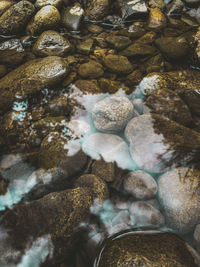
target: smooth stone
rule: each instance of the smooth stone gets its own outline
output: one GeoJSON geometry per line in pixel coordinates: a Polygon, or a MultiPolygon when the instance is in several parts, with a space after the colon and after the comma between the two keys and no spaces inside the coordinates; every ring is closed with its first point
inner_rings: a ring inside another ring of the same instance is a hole
{"type": "Polygon", "coordinates": [[[113,182],[116,176],[116,172],[117,170],[116,165],[112,162],[106,162],[102,159],[98,160],[96,160],[92,165],[92,174],[94,174],[98,176],[103,180],[107,182],[113,182]]]}
{"type": "Polygon", "coordinates": [[[116,95],[113,96],[104,98],[104,99],[96,103],[93,109],[92,114],[93,121],[95,126],[99,131],[106,132],[117,132],[123,130],[123,129],[131,118],[134,116],[134,109],[132,104],[128,98],[124,96],[116,95]]]}
{"type": "Polygon", "coordinates": [[[9,8],[13,5],[15,4],[15,2],[11,0],[4,0],[0,1],[0,16],[9,8]]]}
{"type": "Polygon", "coordinates": [[[148,23],[148,27],[150,28],[157,29],[161,29],[165,27],[167,23],[167,21],[164,14],[162,12],[159,8],[150,8],[149,18],[148,23]]]}
{"type": "Polygon", "coordinates": [[[120,52],[119,54],[123,56],[130,57],[136,56],[145,57],[149,56],[154,54],[156,50],[155,47],[151,46],[152,45],[143,44],[140,42],[136,42],[129,46],[125,49],[121,51],[120,52]]]}
{"type": "Polygon", "coordinates": [[[82,146],[83,151],[88,155],[94,159],[98,160],[101,156],[106,162],[113,162],[115,161],[118,165],[120,167],[124,169],[130,167],[131,161],[127,144],[125,142],[122,138],[116,135],[110,134],[99,133],[95,133],[91,135],[85,140],[85,141],[82,146]]]}
{"type": "Polygon", "coordinates": [[[126,36],[110,35],[106,38],[106,41],[116,49],[119,50],[121,50],[125,48],[131,44],[131,42],[130,38],[126,37],[126,36]]]}
{"type": "Polygon", "coordinates": [[[1,63],[11,65],[16,65],[21,64],[25,56],[25,51],[20,40],[18,39],[10,39],[10,40],[0,43],[0,59],[1,63]]]}
{"type": "Polygon", "coordinates": [[[42,89],[54,86],[54,85],[63,80],[63,79],[67,74],[69,70],[65,60],[59,57],[50,56],[43,59],[38,59],[32,60],[22,65],[14,70],[10,72],[4,77],[0,81],[0,110],[4,111],[9,108],[9,107],[17,97],[25,97],[42,89]],[[7,90],[8,87],[11,90],[7,90]]]}
{"type": "Polygon", "coordinates": [[[103,76],[104,73],[103,66],[99,63],[93,60],[90,60],[89,62],[81,64],[78,70],[78,74],[83,78],[88,79],[86,78],[93,79],[98,78],[102,76],[103,76]]]}
{"type": "Polygon", "coordinates": [[[145,227],[150,226],[154,228],[157,227],[155,228],[162,226],[164,223],[164,218],[160,211],[157,209],[147,201],[138,201],[132,203],[129,209],[130,213],[130,216],[132,224],[138,227],[145,227]]]}
{"type": "Polygon", "coordinates": [[[116,266],[120,267],[129,266],[151,266],[158,267],[162,266],[165,267],[169,266],[186,267],[192,266],[195,267],[199,266],[196,262],[194,257],[188,244],[179,237],[174,234],[170,233],[165,233],[153,231],[140,231],[136,232],[130,231],[129,232],[121,233],[112,237],[108,238],[104,243],[95,261],[97,267],[111,267],[116,266]]]}
{"type": "Polygon", "coordinates": [[[139,171],[133,171],[128,173],[124,178],[123,186],[125,190],[129,193],[134,197],[138,199],[144,199],[153,198],[155,195],[157,191],[157,186],[156,182],[153,177],[149,174],[141,170],[137,170],[139,171]]]}
{"type": "Polygon", "coordinates": [[[36,13],[34,17],[27,26],[26,29],[26,33],[29,35],[37,35],[44,31],[45,30],[52,30],[56,28],[59,24],[61,19],[60,14],[57,8],[53,6],[50,5],[42,7],[37,13],[36,13]]]}
{"type": "Polygon", "coordinates": [[[166,59],[173,60],[182,59],[188,56],[189,48],[187,40],[183,37],[162,37],[158,39],[155,42],[156,45],[161,52],[162,53],[168,58],[166,59]]]}
{"type": "Polygon", "coordinates": [[[113,94],[117,93],[121,88],[126,94],[130,93],[130,88],[126,86],[122,83],[120,81],[112,80],[107,79],[102,77],[98,81],[100,87],[102,91],[102,92],[107,93],[113,94]]]}
{"type": "Polygon", "coordinates": [[[160,177],[158,181],[158,189],[159,199],[165,213],[167,225],[180,233],[187,233],[193,230],[196,224],[200,223],[200,205],[199,207],[200,197],[199,188],[200,171],[196,169],[192,169],[184,167],[176,168],[172,170],[167,172],[160,177]]]}
{"type": "Polygon", "coordinates": [[[135,111],[136,110],[141,116],[143,113],[143,103],[142,99],[138,98],[137,98],[132,101],[135,111]]]}
{"type": "Polygon", "coordinates": [[[89,19],[93,20],[97,20],[101,19],[108,14],[109,10],[109,0],[90,0],[88,1],[87,2],[86,15],[87,15],[89,19]]]}
{"type": "Polygon", "coordinates": [[[93,39],[89,38],[77,45],[77,49],[79,53],[86,55],[89,55],[90,53],[94,42],[93,39]]]}
{"type": "Polygon", "coordinates": [[[50,31],[46,31],[41,34],[35,43],[33,47],[33,51],[36,55],[41,56],[64,56],[70,52],[71,50],[71,45],[69,41],[62,36],[62,35],[55,31],[49,30],[50,31]]]}
{"type": "Polygon", "coordinates": [[[27,1],[21,1],[13,5],[1,15],[0,20],[0,34],[5,35],[13,35],[21,33],[24,29],[26,25],[29,21],[30,19],[33,15],[35,11],[33,4],[27,1]]]}
{"type": "Polygon", "coordinates": [[[35,5],[35,7],[39,9],[45,6],[49,5],[56,6],[54,7],[59,8],[62,4],[63,1],[61,0],[36,0],[35,5]]]}
{"type": "Polygon", "coordinates": [[[144,35],[146,31],[145,30],[140,24],[134,23],[131,25],[127,28],[126,28],[119,30],[119,34],[125,36],[126,36],[132,39],[136,39],[144,35]]]}
{"type": "Polygon", "coordinates": [[[114,73],[120,74],[126,74],[130,73],[133,69],[133,67],[129,60],[128,61],[127,57],[119,55],[107,55],[103,60],[104,64],[108,70],[114,73]]]}
{"type": "Polygon", "coordinates": [[[84,10],[82,8],[79,3],[77,3],[72,7],[68,7],[63,9],[61,17],[62,23],[64,26],[65,27],[70,30],[75,31],[79,30],[80,25],[84,14],[84,10]]]}
{"type": "Polygon", "coordinates": [[[7,69],[5,65],[0,65],[0,78],[1,78],[6,75],[7,71],[7,69]]]}

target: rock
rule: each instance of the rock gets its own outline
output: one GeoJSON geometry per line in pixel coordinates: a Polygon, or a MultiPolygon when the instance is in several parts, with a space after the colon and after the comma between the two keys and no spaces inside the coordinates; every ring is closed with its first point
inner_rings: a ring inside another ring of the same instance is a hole
{"type": "Polygon", "coordinates": [[[86,55],[89,55],[91,51],[93,44],[94,40],[93,42],[93,39],[89,38],[90,39],[87,39],[79,44],[78,46],[77,44],[77,48],[78,52],[86,55]]]}
{"type": "Polygon", "coordinates": [[[199,5],[200,3],[200,1],[198,0],[185,0],[185,1],[188,6],[199,5]]]}
{"type": "Polygon", "coordinates": [[[155,41],[155,43],[159,50],[170,60],[185,59],[185,57],[187,57],[189,51],[189,47],[187,41],[184,37],[161,37],[155,41]]]}
{"type": "Polygon", "coordinates": [[[79,89],[85,94],[87,93],[92,94],[97,94],[101,93],[101,91],[98,85],[97,80],[78,80],[75,82],[75,86],[79,89]]]}
{"type": "Polygon", "coordinates": [[[49,5],[56,6],[54,7],[59,8],[62,4],[62,0],[36,0],[35,7],[39,9],[45,6],[49,5]]]}
{"type": "Polygon", "coordinates": [[[107,0],[89,0],[87,5],[86,14],[89,18],[89,19],[96,20],[102,19],[102,18],[108,14],[109,8],[109,1],[107,0]]]}
{"type": "Polygon", "coordinates": [[[108,97],[96,103],[94,107],[92,112],[92,116],[94,123],[95,127],[100,131],[107,132],[117,132],[123,130],[123,129],[131,118],[133,117],[134,113],[133,105],[132,104],[127,97],[122,96],[118,95],[113,95],[115,96],[108,97]]]}
{"type": "Polygon", "coordinates": [[[5,35],[15,35],[21,33],[24,29],[26,25],[35,12],[35,8],[34,7],[30,2],[26,1],[21,1],[13,5],[1,15],[0,20],[0,34],[5,35]]]}
{"type": "Polygon", "coordinates": [[[138,56],[142,57],[149,56],[155,53],[156,49],[152,46],[150,45],[142,44],[139,42],[135,42],[135,43],[129,46],[125,49],[121,51],[120,52],[119,54],[123,56],[129,57],[138,56]]]}
{"type": "Polygon", "coordinates": [[[167,16],[171,17],[175,17],[176,18],[181,16],[183,8],[184,8],[184,2],[180,0],[175,0],[168,6],[167,11],[167,16]]]}
{"type": "Polygon", "coordinates": [[[33,50],[34,53],[39,56],[64,56],[70,52],[71,50],[71,45],[69,41],[62,36],[62,35],[55,31],[50,30],[42,33],[37,40],[34,45],[33,50]]]}
{"type": "Polygon", "coordinates": [[[29,35],[37,35],[41,33],[42,31],[51,29],[51,30],[56,28],[59,24],[61,19],[59,11],[54,6],[48,5],[43,7],[36,13],[36,14],[29,24],[28,25],[26,29],[26,33],[29,35]]]}
{"type": "Polygon", "coordinates": [[[195,37],[196,43],[196,47],[195,51],[198,59],[200,62],[200,29],[199,27],[197,33],[195,37]]]}
{"type": "Polygon", "coordinates": [[[194,243],[196,248],[199,253],[200,249],[200,224],[197,224],[194,231],[194,243]]]}
{"type": "Polygon", "coordinates": [[[83,78],[88,78],[93,79],[101,77],[104,73],[103,66],[99,63],[93,60],[91,60],[88,62],[80,65],[80,66],[78,70],[78,74],[83,78]]]}
{"type": "Polygon", "coordinates": [[[112,162],[106,162],[102,159],[95,161],[92,166],[92,174],[94,174],[101,178],[103,180],[107,182],[111,182],[114,181],[116,174],[115,175],[116,169],[116,165],[112,162]]]}
{"type": "Polygon", "coordinates": [[[100,78],[98,82],[99,82],[99,85],[101,89],[104,93],[108,93],[112,94],[116,93],[121,89],[127,94],[131,93],[130,92],[130,88],[129,88],[122,83],[118,81],[115,81],[104,78],[100,78]]]}
{"type": "Polygon", "coordinates": [[[69,102],[67,96],[63,95],[62,95],[55,97],[49,104],[48,109],[50,112],[52,116],[65,116],[69,114],[70,112],[68,102],[69,102]]]}
{"type": "Polygon", "coordinates": [[[163,115],[169,118],[170,119],[175,121],[186,126],[191,124],[192,120],[192,117],[190,111],[188,107],[179,96],[175,92],[170,90],[171,89],[159,89],[152,92],[152,93],[145,101],[145,105],[149,108],[151,113],[155,113],[163,115]]]}
{"type": "Polygon", "coordinates": [[[186,167],[182,167],[180,168],[176,168],[172,170],[167,172],[160,177],[158,181],[158,190],[160,202],[163,208],[165,213],[168,226],[172,228],[181,233],[187,233],[193,230],[195,225],[200,222],[199,207],[200,196],[199,191],[199,187],[200,171],[196,169],[190,169],[186,167]]]}
{"type": "Polygon", "coordinates": [[[136,0],[130,1],[128,0],[124,1],[118,0],[119,5],[121,9],[121,16],[123,20],[129,20],[143,17],[147,17],[146,16],[148,13],[147,5],[146,5],[145,1],[141,0],[136,0]]]}
{"type": "Polygon", "coordinates": [[[139,84],[142,79],[142,74],[140,70],[134,70],[133,72],[129,74],[126,78],[125,83],[127,86],[134,86],[139,84]]]}
{"type": "Polygon", "coordinates": [[[70,30],[75,31],[79,30],[80,25],[82,18],[84,14],[84,10],[82,8],[79,3],[77,3],[72,7],[68,7],[64,9],[63,8],[62,15],[62,24],[67,28],[70,30]]]}
{"type": "Polygon", "coordinates": [[[67,127],[69,131],[69,136],[73,138],[80,138],[85,137],[90,134],[91,129],[90,125],[86,122],[81,120],[72,120],[67,123],[67,127]]]}
{"type": "Polygon", "coordinates": [[[169,167],[179,164],[194,161],[195,157],[193,153],[197,153],[200,142],[200,135],[196,132],[177,123],[163,116],[155,114],[149,115],[142,115],[138,117],[133,118],[126,127],[125,131],[125,135],[127,139],[130,143],[130,152],[134,161],[143,169],[149,172],[156,173],[165,171],[169,167]]]}
{"type": "Polygon", "coordinates": [[[1,78],[6,75],[7,71],[7,69],[5,65],[0,65],[0,78],[1,78]]]}
{"type": "Polygon", "coordinates": [[[88,155],[94,159],[98,160],[101,156],[106,162],[113,162],[115,161],[118,165],[120,167],[124,169],[128,168],[132,164],[129,153],[127,145],[123,139],[116,135],[110,134],[99,133],[95,133],[91,135],[85,140],[85,141],[82,146],[83,151],[88,155]]]}
{"type": "Polygon", "coordinates": [[[108,70],[114,73],[122,74],[126,74],[130,73],[133,69],[133,67],[132,65],[126,57],[119,55],[108,55],[103,59],[104,63],[104,64],[108,70]]]}
{"type": "Polygon", "coordinates": [[[130,231],[125,234],[121,233],[112,237],[108,238],[104,243],[104,247],[101,247],[100,253],[96,259],[97,267],[104,267],[102,266],[111,267],[116,266],[120,267],[127,266],[152,266],[157,267],[161,266],[165,267],[170,266],[186,267],[190,266],[197,267],[198,265],[196,263],[190,248],[188,244],[186,243],[179,237],[174,234],[170,233],[154,232],[150,231],[136,232],[130,231]]]}
{"type": "Polygon", "coordinates": [[[124,189],[134,197],[138,199],[144,199],[153,198],[155,195],[157,191],[157,185],[153,177],[149,174],[141,170],[137,170],[139,171],[134,171],[130,172],[125,176],[124,181],[124,189]]]}
{"type": "Polygon", "coordinates": [[[2,0],[0,3],[0,16],[9,8],[13,5],[15,4],[15,2],[11,0],[2,0]]]}
{"type": "Polygon", "coordinates": [[[111,45],[117,50],[121,50],[125,48],[131,44],[131,40],[128,37],[124,36],[113,35],[109,35],[106,39],[107,42],[111,45]]]}
{"type": "Polygon", "coordinates": [[[156,40],[157,34],[156,32],[150,31],[148,32],[138,39],[137,42],[143,44],[151,44],[156,40]]]}
{"type": "Polygon", "coordinates": [[[131,25],[127,28],[121,29],[119,32],[120,35],[123,35],[128,37],[132,39],[136,39],[140,37],[145,34],[146,31],[145,30],[142,26],[143,25],[137,24],[139,23],[135,23],[131,25]]]}
{"type": "Polygon", "coordinates": [[[130,213],[130,216],[132,224],[138,227],[145,227],[149,226],[153,228],[155,228],[159,227],[164,224],[164,218],[160,211],[157,209],[147,201],[138,201],[132,203],[129,209],[130,213]]]}
{"type": "Polygon", "coordinates": [[[22,65],[9,73],[4,77],[0,81],[0,110],[5,111],[10,106],[17,96],[21,97],[25,97],[30,94],[34,93],[44,88],[51,87],[59,82],[65,77],[68,72],[68,67],[66,63],[62,58],[51,56],[52,57],[47,57],[43,59],[36,59],[28,62],[22,65]],[[10,90],[6,90],[9,86],[10,90]]]}
{"type": "Polygon", "coordinates": [[[106,183],[97,176],[93,174],[86,174],[81,176],[76,180],[75,185],[75,187],[85,187],[90,191],[93,196],[93,199],[98,199],[99,201],[103,201],[107,199],[108,199],[109,195],[108,187],[107,187],[106,183]]]}
{"type": "Polygon", "coordinates": [[[167,23],[166,19],[164,15],[160,9],[158,8],[150,8],[149,18],[148,25],[149,28],[157,29],[161,29],[165,27],[167,23]]]}
{"type": "Polygon", "coordinates": [[[164,1],[162,0],[150,0],[149,2],[149,6],[152,8],[160,8],[162,11],[166,6],[166,5],[164,1]]]}
{"type": "Polygon", "coordinates": [[[138,113],[138,114],[142,115],[143,113],[144,105],[143,104],[143,100],[139,98],[137,98],[132,101],[134,108],[138,113]]]}
{"type": "MultiPolygon", "coordinates": [[[[8,260],[13,258],[13,252],[9,258],[9,251],[17,251],[21,256],[24,250],[32,240],[36,240],[39,236],[49,235],[49,237],[53,247],[53,257],[48,257],[46,265],[54,264],[58,266],[58,263],[67,256],[71,255],[72,251],[78,244],[80,240],[80,230],[77,229],[81,223],[89,217],[89,209],[92,203],[92,198],[90,192],[85,188],[78,188],[56,192],[49,194],[42,198],[28,203],[17,205],[13,209],[6,212],[1,221],[1,227],[6,235],[1,237],[0,248],[1,254],[0,261],[5,267],[5,260],[7,265],[16,265],[16,260],[15,262],[8,260]]],[[[17,258],[19,262],[21,257],[17,258]]]]}
{"type": "Polygon", "coordinates": [[[25,51],[20,40],[18,39],[10,39],[10,40],[0,43],[0,61],[5,64],[14,65],[16,65],[21,64],[25,56],[25,51]]]}

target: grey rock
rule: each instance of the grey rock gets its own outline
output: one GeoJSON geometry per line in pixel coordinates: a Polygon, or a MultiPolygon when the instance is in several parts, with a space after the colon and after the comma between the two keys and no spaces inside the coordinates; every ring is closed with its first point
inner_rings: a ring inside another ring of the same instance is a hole
{"type": "Polygon", "coordinates": [[[124,1],[118,0],[118,3],[121,8],[121,13],[122,19],[127,20],[135,18],[141,18],[142,16],[146,16],[148,13],[148,9],[146,4],[145,1],[141,0],[134,0],[132,1],[128,0],[124,1]]]}
{"type": "Polygon", "coordinates": [[[80,24],[84,14],[84,10],[82,8],[79,4],[76,4],[72,7],[68,7],[64,9],[63,8],[62,15],[62,22],[64,26],[70,30],[76,31],[79,30],[80,24]]]}

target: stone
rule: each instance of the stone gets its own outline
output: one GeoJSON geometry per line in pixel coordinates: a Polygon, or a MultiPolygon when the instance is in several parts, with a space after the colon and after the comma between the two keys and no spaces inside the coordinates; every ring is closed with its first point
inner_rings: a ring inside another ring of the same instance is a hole
{"type": "Polygon", "coordinates": [[[188,6],[199,5],[200,1],[198,0],[185,0],[185,1],[188,6]]]}
{"type": "Polygon", "coordinates": [[[45,88],[51,87],[61,81],[67,75],[68,71],[68,66],[62,58],[53,56],[50,56],[43,59],[36,59],[28,62],[22,65],[14,70],[10,72],[4,77],[0,81],[0,110],[4,111],[10,107],[17,96],[20,97],[25,97],[29,95],[45,88]],[[7,90],[8,87],[11,90],[7,90]]]}
{"type": "MultiPolygon", "coordinates": [[[[91,129],[90,125],[86,122],[81,120],[71,120],[67,123],[67,127],[69,131],[69,136],[73,138],[82,138],[88,136],[91,130],[91,129]]],[[[101,176],[100,178],[102,178],[101,176]]]]}
{"type": "Polygon", "coordinates": [[[18,39],[10,39],[10,40],[0,43],[0,59],[1,63],[11,65],[19,65],[23,60],[25,56],[25,51],[20,40],[18,39]]]}
{"type": "Polygon", "coordinates": [[[29,35],[37,35],[39,34],[45,30],[54,29],[59,25],[61,19],[60,14],[57,8],[53,6],[49,5],[42,7],[35,15],[33,19],[31,21],[27,26],[26,29],[26,33],[29,35]]]}
{"type": "Polygon", "coordinates": [[[183,8],[184,8],[184,2],[180,0],[175,0],[168,6],[167,11],[167,16],[171,17],[175,17],[176,18],[181,16],[183,8]]]}
{"type": "Polygon", "coordinates": [[[189,47],[187,41],[184,37],[161,37],[156,40],[155,43],[159,50],[163,53],[166,58],[170,60],[185,59],[185,57],[187,57],[189,49],[189,47]]]}
{"type": "Polygon", "coordinates": [[[36,8],[39,9],[45,6],[50,5],[55,6],[57,8],[61,7],[62,3],[62,0],[36,0],[35,5],[36,8]]]}
{"type": "Polygon", "coordinates": [[[64,26],[65,27],[70,30],[75,31],[79,30],[80,24],[84,14],[84,10],[82,8],[79,3],[77,3],[72,7],[68,7],[63,9],[61,17],[62,17],[62,23],[64,26]]]}
{"type": "Polygon", "coordinates": [[[22,32],[32,16],[34,16],[33,15],[35,11],[34,5],[27,1],[21,1],[13,5],[1,15],[0,20],[0,34],[5,35],[14,35],[18,34],[22,32]]]}
{"type": "Polygon", "coordinates": [[[149,174],[141,170],[136,170],[138,171],[133,171],[128,173],[124,178],[123,186],[126,192],[130,193],[134,198],[141,199],[146,199],[155,197],[155,195],[157,191],[157,186],[156,182],[153,177],[149,174]]]}
{"type": "Polygon", "coordinates": [[[150,96],[149,95],[145,101],[145,105],[149,108],[151,113],[155,113],[163,115],[169,118],[170,119],[175,121],[186,126],[191,124],[192,120],[191,112],[190,111],[188,107],[180,97],[175,92],[170,90],[171,89],[157,89],[159,90],[155,90],[150,96]]]}
{"type": "Polygon", "coordinates": [[[87,78],[92,79],[98,78],[102,76],[103,76],[104,73],[103,66],[99,63],[93,60],[91,60],[88,62],[80,65],[80,66],[78,70],[78,74],[83,78],[87,78]]]}
{"type": "Polygon", "coordinates": [[[123,20],[128,20],[135,19],[143,17],[147,17],[146,16],[148,13],[147,5],[146,5],[145,1],[138,0],[134,0],[132,1],[128,0],[124,1],[118,0],[119,5],[121,9],[121,16],[123,20]]]}
{"type": "Polygon", "coordinates": [[[6,75],[7,71],[7,69],[5,65],[0,65],[0,78],[1,78],[6,75]]]}
{"type": "Polygon", "coordinates": [[[139,98],[135,98],[132,102],[135,110],[139,113],[138,114],[142,115],[143,113],[144,106],[143,101],[143,100],[139,98]]]}
{"type": "Polygon", "coordinates": [[[167,22],[165,16],[159,8],[150,8],[149,18],[148,25],[149,28],[157,29],[161,29],[165,27],[166,27],[167,22]]]}
{"type": "Polygon", "coordinates": [[[89,55],[91,51],[93,44],[94,40],[93,42],[93,39],[89,38],[77,45],[77,51],[82,54],[89,55]]]}
{"type": "Polygon", "coordinates": [[[137,164],[141,168],[149,172],[156,173],[166,171],[170,167],[171,167],[191,161],[195,161],[195,154],[198,150],[200,139],[199,133],[175,122],[163,116],[156,114],[147,114],[136,117],[129,121],[125,129],[125,136],[130,143],[130,152],[133,159],[137,164]]]}
{"type": "Polygon", "coordinates": [[[13,5],[15,4],[15,2],[11,0],[2,0],[0,3],[0,16],[9,8],[13,5]]]}
{"type": "Polygon", "coordinates": [[[131,42],[130,38],[126,37],[126,36],[110,35],[106,38],[106,41],[111,45],[117,50],[121,50],[125,48],[131,44],[131,42]]]}
{"type": "Polygon", "coordinates": [[[83,142],[82,148],[85,153],[91,157],[96,160],[98,160],[102,157],[106,162],[113,162],[115,161],[118,165],[120,167],[124,169],[129,168],[132,163],[132,162],[130,158],[128,147],[125,141],[120,137],[116,135],[111,134],[99,133],[95,133],[91,135],[83,142]]]}
{"type": "Polygon", "coordinates": [[[93,199],[97,199],[101,202],[109,198],[109,193],[108,188],[105,182],[97,176],[93,174],[86,174],[81,176],[76,180],[76,181],[74,185],[76,187],[85,187],[90,191],[93,196],[93,199]]]}
{"type": "Polygon", "coordinates": [[[103,61],[106,68],[110,71],[114,73],[121,74],[126,74],[130,73],[133,69],[133,67],[129,60],[128,61],[127,57],[119,55],[108,55],[104,57],[103,61]]]}
{"type": "Polygon", "coordinates": [[[162,11],[166,6],[166,5],[164,1],[162,0],[150,0],[149,2],[149,6],[152,8],[160,8],[162,11]]]}
{"type": "Polygon", "coordinates": [[[70,141],[64,134],[56,132],[50,132],[43,140],[40,149],[40,156],[39,160],[41,167],[47,169],[55,167],[60,168],[64,171],[65,175],[66,178],[70,178],[77,174],[83,169],[87,162],[87,157],[83,152],[81,149],[81,145],[77,142],[75,141],[70,141]]]}
{"type": "Polygon", "coordinates": [[[123,56],[130,57],[137,56],[144,57],[152,55],[156,52],[156,50],[153,46],[145,44],[143,44],[139,42],[136,42],[129,46],[125,49],[121,51],[120,52],[119,54],[123,56]]]}
{"type": "Polygon", "coordinates": [[[48,110],[51,114],[53,116],[65,116],[69,114],[70,112],[68,103],[68,99],[67,96],[63,95],[61,95],[56,97],[51,101],[50,102],[47,109],[48,109],[48,110]]]}
{"type": "Polygon", "coordinates": [[[123,130],[123,129],[131,118],[134,116],[134,111],[132,103],[131,103],[127,97],[118,95],[113,95],[115,96],[108,97],[96,103],[92,111],[92,116],[94,124],[94,125],[99,131],[106,132],[117,132],[123,130]]]}
{"type": "Polygon", "coordinates": [[[142,79],[142,75],[141,71],[136,69],[137,70],[135,70],[128,75],[127,76],[125,82],[126,85],[129,86],[134,86],[139,84],[142,79]]]}
{"type": "Polygon", "coordinates": [[[103,180],[107,182],[111,182],[114,181],[116,174],[115,175],[116,169],[116,165],[112,162],[106,162],[102,159],[98,160],[96,160],[92,165],[92,174],[94,174],[101,178],[103,180]]]}
{"type": "Polygon", "coordinates": [[[101,93],[101,90],[98,85],[97,80],[78,80],[75,82],[75,86],[79,89],[80,89],[80,91],[86,94],[86,93],[91,94],[97,94],[101,93]]]}
{"type": "Polygon", "coordinates": [[[89,19],[96,20],[102,19],[102,18],[108,14],[109,10],[109,1],[107,0],[89,0],[87,4],[86,15],[87,15],[89,19]]]}
{"type": "Polygon", "coordinates": [[[199,186],[200,172],[198,169],[194,169],[185,167],[179,167],[171,170],[167,172],[160,177],[158,181],[158,191],[160,202],[165,213],[167,225],[180,233],[187,233],[194,230],[195,225],[200,222],[199,209],[199,203],[200,199],[199,186]]]}
{"type": "Polygon", "coordinates": [[[120,267],[129,266],[151,266],[158,267],[162,266],[165,267],[169,266],[186,267],[190,266],[197,267],[198,265],[191,251],[191,247],[186,243],[181,238],[176,235],[172,233],[168,233],[147,231],[130,231],[125,234],[121,233],[112,237],[108,238],[101,249],[95,261],[97,263],[96,267],[104,267],[102,266],[111,267],[116,266],[120,267]]]}
{"type": "Polygon", "coordinates": [[[195,247],[199,253],[200,249],[200,224],[197,224],[194,231],[194,241],[195,247]]]}
{"type": "Polygon", "coordinates": [[[104,78],[100,78],[98,82],[100,87],[102,91],[102,92],[107,93],[113,94],[118,92],[121,89],[127,94],[131,93],[130,92],[130,88],[129,88],[119,81],[111,80],[104,78]]]}
{"type": "Polygon", "coordinates": [[[42,56],[40,57],[47,56],[65,56],[70,52],[72,47],[71,46],[70,42],[57,32],[56,31],[48,30],[49,31],[44,31],[39,37],[35,43],[33,47],[33,52],[38,56],[42,56]]]}
{"type": "Polygon", "coordinates": [[[151,44],[156,40],[157,34],[156,32],[150,31],[148,32],[138,39],[137,42],[143,44],[151,44]]]}
{"type": "Polygon", "coordinates": [[[132,39],[136,39],[140,37],[145,34],[146,31],[145,30],[142,26],[142,25],[135,23],[134,23],[131,25],[127,28],[126,28],[119,30],[119,34],[122,35],[126,36],[132,39]]]}
{"type": "Polygon", "coordinates": [[[137,201],[132,203],[129,209],[130,213],[130,216],[132,224],[138,227],[147,227],[156,228],[162,226],[164,223],[164,218],[160,211],[157,209],[147,201],[137,201]]]}

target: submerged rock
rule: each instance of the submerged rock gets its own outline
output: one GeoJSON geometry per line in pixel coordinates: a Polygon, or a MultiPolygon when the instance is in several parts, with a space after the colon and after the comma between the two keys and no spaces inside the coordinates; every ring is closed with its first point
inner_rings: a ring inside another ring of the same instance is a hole
{"type": "Polygon", "coordinates": [[[5,35],[13,35],[21,33],[24,29],[26,25],[29,21],[33,15],[35,11],[33,4],[27,1],[21,1],[13,5],[6,11],[1,15],[0,20],[0,34],[5,35]]]}
{"type": "Polygon", "coordinates": [[[13,5],[15,4],[15,2],[11,0],[2,0],[0,3],[0,16],[9,8],[13,5]]]}
{"type": "Polygon", "coordinates": [[[86,14],[89,18],[93,20],[97,20],[101,19],[108,14],[109,10],[109,0],[89,0],[87,4],[86,14]]]}
{"type": "Polygon", "coordinates": [[[129,266],[149,266],[159,267],[161,266],[165,267],[169,266],[186,267],[190,266],[197,267],[198,265],[195,261],[190,247],[180,238],[174,234],[170,233],[153,232],[148,231],[144,232],[128,232],[117,236],[111,237],[107,239],[102,248],[100,253],[95,262],[97,267],[104,267],[102,266],[111,267],[116,266],[120,267],[129,266]]]}
{"type": "Polygon", "coordinates": [[[116,164],[112,162],[106,162],[102,159],[95,161],[92,166],[92,173],[96,175],[106,182],[110,182],[114,181],[116,174],[116,164]]]}
{"type": "Polygon", "coordinates": [[[80,24],[84,14],[84,10],[82,8],[79,3],[77,3],[72,7],[68,7],[64,9],[63,8],[62,15],[62,24],[67,28],[70,30],[76,31],[79,30],[80,24]]]}
{"type": "Polygon", "coordinates": [[[65,77],[68,72],[68,67],[66,63],[62,58],[58,57],[51,56],[43,59],[36,59],[28,62],[22,65],[9,73],[4,77],[0,81],[0,110],[4,111],[10,107],[17,96],[22,98],[28,95],[36,92],[44,88],[53,86],[59,82],[65,77]],[[6,89],[9,88],[9,90],[6,89]]]}
{"type": "Polygon", "coordinates": [[[100,77],[104,74],[103,66],[99,63],[95,61],[92,60],[86,63],[82,64],[81,64],[78,70],[79,75],[83,78],[87,78],[94,79],[100,77]]]}
{"type": "Polygon", "coordinates": [[[130,57],[144,57],[149,56],[154,54],[156,50],[153,46],[141,43],[142,42],[138,41],[129,46],[125,49],[121,51],[120,52],[119,54],[123,56],[130,57]]]}
{"type": "Polygon", "coordinates": [[[161,10],[158,8],[150,8],[149,18],[148,25],[149,28],[158,29],[164,28],[165,27],[167,22],[165,17],[161,10]]]}
{"type": "Polygon", "coordinates": [[[130,73],[133,69],[133,67],[129,60],[128,61],[127,57],[118,55],[107,55],[103,60],[105,65],[108,69],[110,71],[116,73],[126,74],[130,73]]]}
{"type": "Polygon", "coordinates": [[[196,169],[192,169],[184,167],[180,167],[167,172],[160,177],[158,181],[158,189],[160,202],[163,208],[165,213],[168,226],[172,228],[181,233],[187,233],[194,230],[194,226],[200,222],[200,209],[199,205],[200,199],[199,183],[200,179],[200,171],[196,169]]]}
{"type": "Polygon", "coordinates": [[[96,103],[93,109],[92,114],[93,119],[95,127],[99,130],[105,132],[116,132],[120,131],[125,127],[129,120],[133,117],[134,113],[133,105],[132,104],[127,97],[115,95],[114,96],[108,97],[96,103]]]}
{"type": "Polygon", "coordinates": [[[128,37],[124,36],[113,35],[109,35],[106,39],[107,42],[112,45],[115,49],[120,50],[124,49],[125,48],[129,45],[131,44],[131,40],[128,37]]]}
{"type": "Polygon", "coordinates": [[[146,5],[145,1],[141,0],[135,0],[131,1],[129,0],[121,1],[123,0],[118,0],[117,2],[121,9],[121,15],[122,19],[127,20],[135,19],[138,18],[145,17],[148,13],[147,5],[146,5]]]}

